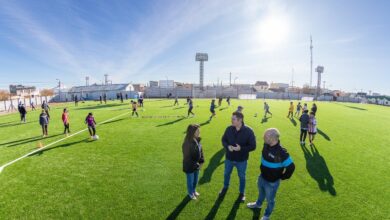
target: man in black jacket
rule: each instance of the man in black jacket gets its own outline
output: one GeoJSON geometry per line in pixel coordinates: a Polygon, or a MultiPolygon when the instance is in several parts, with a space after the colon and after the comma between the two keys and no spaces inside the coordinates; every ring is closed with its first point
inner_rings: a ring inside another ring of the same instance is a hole
{"type": "Polygon", "coordinates": [[[257,208],[261,208],[263,202],[266,198],[268,203],[262,220],[268,220],[271,214],[274,207],[276,194],[281,180],[289,179],[292,175],[295,169],[295,166],[291,158],[287,152],[280,144],[279,140],[280,132],[275,128],[270,128],[265,131],[264,136],[264,147],[262,151],[261,163],[260,168],[261,173],[258,178],[259,196],[257,202],[248,203],[247,207],[252,209],[257,208]]]}
{"type": "Polygon", "coordinates": [[[249,152],[256,150],[256,139],[254,134],[251,128],[245,125],[243,121],[243,114],[239,112],[234,112],[232,115],[232,125],[226,128],[225,132],[222,138],[222,144],[226,151],[225,167],[224,176],[224,186],[219,195],[222,197],[226,194],[229,186],[231,174],[234,166],[237,170],[240,184],[239,189],[239,198],[241,201],[245,201],[245,193],[246,175],[247,161],[249,157],[249,152]]]}

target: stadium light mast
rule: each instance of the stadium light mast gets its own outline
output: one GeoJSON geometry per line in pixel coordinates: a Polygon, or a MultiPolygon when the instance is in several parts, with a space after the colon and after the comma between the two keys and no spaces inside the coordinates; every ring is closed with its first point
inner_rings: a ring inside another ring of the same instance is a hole
{"type": "Polygon", "coordinates": [[[196,61],[199,61],[200,63],[200,78],[199,85],[200,83],[200,88],[203,92],[204,88],[204,61],[208,61],[208,54],[206,53],[196,53],[196,61]]]}
{"type": "Polygon", "coordinates": [[[313,46],[312,41],[312,37],[310,34],[310,87],[312,87],[312,78],[313,62],[313,46]]]}
{"type": "Polygon", "coordinates": [[[318,100],[319,95],[320,97],[321,89],[321,75],[324,71],[324,67],[322,66],[317,66],[315,70],[318,74],[317,83],[316,100],[318,100]]]}

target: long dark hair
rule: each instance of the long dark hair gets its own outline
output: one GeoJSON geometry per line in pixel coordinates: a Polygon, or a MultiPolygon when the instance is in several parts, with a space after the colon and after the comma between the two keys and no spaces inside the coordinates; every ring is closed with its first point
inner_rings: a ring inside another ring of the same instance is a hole
{"type": "Polygon", "coordinates": [[[195,133],[200,127],[200,125],[196,124],[190,124],[187,128],[186,134],[183,145],[189,145],[194,138],[195,137],[195,133]]]}

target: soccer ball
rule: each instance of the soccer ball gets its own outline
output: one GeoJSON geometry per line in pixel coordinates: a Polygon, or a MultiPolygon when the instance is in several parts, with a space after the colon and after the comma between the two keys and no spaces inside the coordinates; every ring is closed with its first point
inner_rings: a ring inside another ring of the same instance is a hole
{"type": "Polygon", "coordinates": [[[97,136],[96,134],[94,137],[93,135],[93,140],[98,140],[99,138],[98,134],[97,136]]]}

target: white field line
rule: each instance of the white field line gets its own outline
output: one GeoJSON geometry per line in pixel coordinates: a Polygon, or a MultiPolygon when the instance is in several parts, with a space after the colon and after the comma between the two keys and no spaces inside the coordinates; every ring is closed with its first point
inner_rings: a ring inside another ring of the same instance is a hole
{"type": "MultiPolygon", "coordinates": [[[[5,164],[0,167],[0,174],[3,170],[3,169],[21,160],[42,150],[60,142],[67,139],[72,137],[87,130],[89,128],[86,128],[63,138],[55,141],[43,147],[26,154],[20,157],[5,164]]],[[[97,124],[97,126],[106,123],[124,115],[129,114],[129,112],[128,112],[121,114],[114,117],[106,120],[97,124]]]]}

